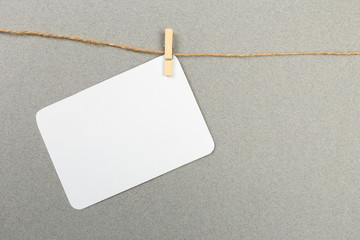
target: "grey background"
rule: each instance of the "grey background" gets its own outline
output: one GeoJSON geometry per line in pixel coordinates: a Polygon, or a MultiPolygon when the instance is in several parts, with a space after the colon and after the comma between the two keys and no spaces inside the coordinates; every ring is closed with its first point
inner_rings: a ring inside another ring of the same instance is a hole
{"type": "MultiPolygon", "coordinates": [[[[245,59],[225,58],[179,58],[216,143],[216,149],[212,154],[140,186],[81,211],[75,210],[69,205],[36,125],[35,114],[39,109],[147,61],[156,56],[74,42],[36,37],[0,34],[0,239],[360,239],[360,134],[359,129],[360,107],[360,56],[305,56],[249,58],[245,59]]],[[[0,28],[21,30],[36,30],[54,33],[74,35],[153,49],[163,49],[163,28],[172,27],[175,32],[175,49],[179,52],[235,52],[239,53],[336,50],[360,50],[360,5],[357,0],[327,1],[247,1],[243,0],[181,1],[96,1],[92,0],[26,1],[1,0],[0,5],[0,28]]]]}

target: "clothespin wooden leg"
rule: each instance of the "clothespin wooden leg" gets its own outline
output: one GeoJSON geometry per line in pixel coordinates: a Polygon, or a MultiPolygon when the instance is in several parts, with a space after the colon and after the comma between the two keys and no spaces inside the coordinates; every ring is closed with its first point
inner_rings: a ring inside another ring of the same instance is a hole
{"type": "Polygon", "coordinates": [[[169,28],[168,28],[166,29],[165,30],[165,45],[164,64],[164,75],[167,76],[172,76],[172,67],[173,49],[172,47],[173,43],[173,30],[169,28]]]}

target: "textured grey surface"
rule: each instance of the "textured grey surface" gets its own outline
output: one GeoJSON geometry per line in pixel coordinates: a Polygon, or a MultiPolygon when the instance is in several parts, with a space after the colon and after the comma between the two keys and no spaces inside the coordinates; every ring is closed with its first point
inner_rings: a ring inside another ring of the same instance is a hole
{"type": "MultiPolygon", "coordinates": [[[[39,109],[149,60],[155,56],[67,41],[26,36],[0,35],[0,239],[360,239],[360,144],[360,103],[360,56],[309,56],[236,59],[214,58],[179,58],[216,143],[216,149],[211,155],[140,186],[81,211],[71,209],[36,126],[35,114],[39,109]]],[[[32,30],[75,35],[154,49],[162,49],[164,27],[172,27],[175,32],[176,50],[180,52],[270,52],[317,50],[360,50],[360,5],[357,0],[337,1],[247,1],[243,0],[205,1],[115,1],[73,0],[57,1],[23,1],[1,0],[0,5],[0,28],[32,30]]]]}

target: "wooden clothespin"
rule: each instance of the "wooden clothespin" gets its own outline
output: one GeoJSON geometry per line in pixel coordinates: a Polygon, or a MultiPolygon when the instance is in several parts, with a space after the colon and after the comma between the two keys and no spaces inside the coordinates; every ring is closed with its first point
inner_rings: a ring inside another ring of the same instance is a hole
{"type": "Polygon", "coordinates": [[[168,28],[166,29],[165,30],[165,44],[164,63],[164,75],[167,76],[172,76],[172,67],[173,49],[173,30],[169,28],[168,28]]]}

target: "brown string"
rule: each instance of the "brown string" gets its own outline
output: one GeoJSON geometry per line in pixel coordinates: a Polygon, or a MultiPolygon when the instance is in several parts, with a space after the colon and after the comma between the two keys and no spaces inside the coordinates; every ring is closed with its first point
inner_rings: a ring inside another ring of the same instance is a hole
{"type": "MultiPolygon", "coordinates": [[[[32,35],[53,38],[65,39],[87,43],[99,45],[110,46],[132,51],[153,54],[164,54],[164,51],[144,49],[125,45],[95,40],[74,36],[63,35],[55,34],[33,31],[18,31],[12,30],[0,29],[0,32],[4,33],[20,35],[32,35]]],[[[296,52],[274,53],[255,53],[245,54],[227,53],[229,54],[223,53],[174,53],[174,55],[179,56],[200,56],[223,57],[248,57],[271,56],[299,55],[360,55],[360,51],[339,52],[337,51],[313,51],[309,52],[296,52]]]]}

